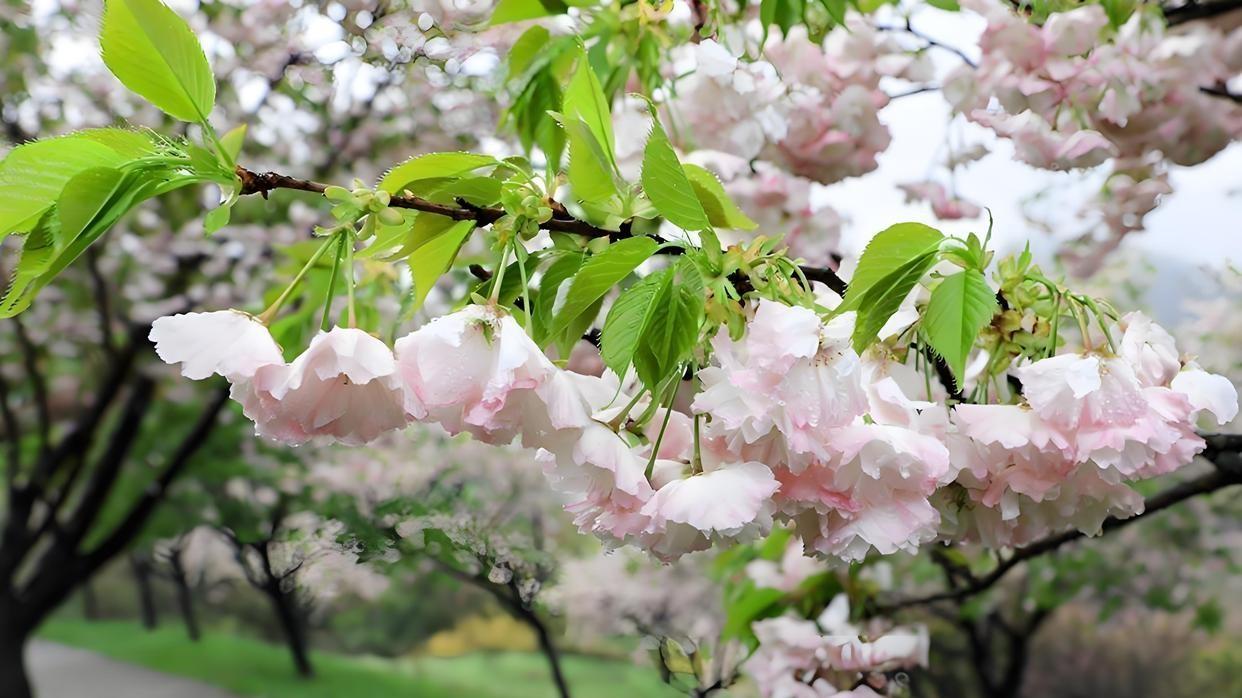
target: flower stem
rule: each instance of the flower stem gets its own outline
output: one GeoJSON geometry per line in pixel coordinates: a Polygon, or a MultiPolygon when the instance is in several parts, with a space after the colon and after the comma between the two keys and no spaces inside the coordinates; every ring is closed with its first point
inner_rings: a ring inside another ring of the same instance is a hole
{"type": "Polygon", "coordinates": [[[345,277],[347,289],[347,310],[348,324],[350,328],[355,328],[357,324],[356,318],[355,295],[355,280],[354,259],[355,233],[352,229],[343,233],[341,243],[344,247],[345,267],[345,277]]]}
{"type": "Polygon", "coordinates": [[[270,323],[283,305],[296,289],[309,271],[317,262],[331,244],[336,243],[336,238],[332,237],[324,241],[314,253],[276,300],[258,316],[258,320],[265,325],[270,323]]]}
{"type": "Polygon", "coordinates": [[[344,238],[338,233],[337,249],[334,257],[334,261],[327,288],[321,324],[321,331],[328,331],[330,324],[330,315],[336,283],[343,255],[344,238]]]}
{"type": "Polygon", "coordinates": [[[509,248],[506,244],[502,249],[498,263],[496,272],[493,278],[493,283],[489,299],[493,305],[498,303],[500,292],[505,274],[509,248]]]}

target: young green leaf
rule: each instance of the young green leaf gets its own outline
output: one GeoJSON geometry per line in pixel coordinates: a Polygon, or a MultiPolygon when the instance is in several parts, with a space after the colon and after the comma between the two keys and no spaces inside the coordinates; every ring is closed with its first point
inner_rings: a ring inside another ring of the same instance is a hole
{"type": "Polygon", "coordinates": [[[494,157],[464,152],[439,152],[415,156],[388,171],[379,182],[378,188],[391,194],[396,194],[418,181],[443,178],[459,178],[483,167],[498,164],[494,157]]]}
{"type": "Polygon", "coordinates": [[[244,143],[248,128],[247,124],[243,123],[227,132],[221,137],[220,142],[225,154],[232,160],[236,162],[244,143]]]}
{"type": "Polygon", "coordinates": [[[105,145],[127,160],[140,158],[157,154],[158,150],[157,146],[151,135],[147,132],[132,129],[107,127],[101,128],[86,129],[67,135],[72,138],[81,138],[105,145]]]}
{"type": "Polygon", "coordinates": [[[716,175],[705,168],[692,164],[684,164],[683,169],[711,225],[716,227],[743,230],[751,230],[757,227],[756,223],[740,210],[728,195],[716,175]]]}
{"type": "MultiPolygon", "coordinates": [[[[430,290],[452,264],[463,242],[475,227],[474,221],[459,221],[436,233],[420,241],[409,255],[408,262],[414,282],[413,298],[414,296],[413,310],[417,310],[423,303],[430,290]]],[[[420,220],[429,216],[419,216],[420,220]]]]}
{"type": "Polygon", "coordinates": [[[67,182],[80,172],[96,167],[113,167],[121,165],[127,158],[96,138],[107,138],[105,134],[95,132],[98,136],[72,136],[36,141],[16,147],[0,162],[0,239],[12,232],[23,232],[30,229],[44,212],[54,204],[67,182]]]}
{"type": "MultiPolygon", "coordinates": [[[[855,304],[858,313],[853,336],[853,347],[860,353],[871,344],[890,317],[896,312],[914,287],[933,266],[937,258],[934,249],[909,260],[870,285],[855,304]]],[[[851,285],[849,293],[854,293],[851,285]]]]}
{"type": "Polygon", "coordinates": [[[559,14],[564,14],[569,6],[559,0],[501,0],[497,4],[489,24],[493,26],[501,24],[520,21],[559,14]]]}
{"type": "Polygon", "coordinates": [[[669,268],[645,277],[623,292],[612,305],[603,326],[600,343],[602,362],[619,376],[623,376],[633,360],[641,338],[656,309],[657,302],[664,294],[673,277],[673,269],[669,268]]]}
{"type": "Polygon", "coordinates": [[[846,297],[845,309],[855,308],[871,286],[909,262],[934,251],[943,239],[943,234],[933,228],[919,223],[907,222],[894,225],[877,234],[866,246],[850,281],[846,297]]]}
{"type": "Polygon", "coordinates": [[[157,0],[106,0],[100,38],[103,60],[113,74],[128,88],[174,118],[189,122],[205,122],[214,105],[216,89],[215,80],[203,50],[188,24],[172,10],[157,0]]]}
{"type": "Polygon", "coordinates": [[[580,252],[563,253],[552,262],[544,272],[540,280],[537,294],[532,302],[533,310],[534,339],[540,346],[544,346],[549,338],[549,329],[556,313],[556,303],[561,287],[577,273],[584,260],[584,255],[580,252]]]}
{"type": "Polygon", "coordinates": [[[534,25],[525,31],[512,46],[507,57],[507,65],[509,77],[519,76],[526,72],[535,62],[546,49],[551,36],[548,29],[540,25],[534,25]]]}
{"type": "Polygon", "coordinates": [[[549,325],[548,336],[555,337],[597,300],[601,298],[655,252],[659,245],[649,237],[631,237],[610,245],[603,251],[588,258],[574,277],[563,305],[549,325]]]}
{"type": "Polygon", "coordinates": [[[991,320],[998,307],[995,295],[989,286],[983,273],[975,269],[968,269],[947,277],[933,290],[921,323],[922,330],[930,345],[948,364],[952,370],[959,390],[964,374],[966,360],[981,331],[991,320]]]}
{"type": "Polygon", "coordinates": [[[612,124],[611,110],[600,83],[585,53],[579,50],[577,67],[564,93],[562,109],[562,114],[567,122],[583,121],[602,149],[611,168],[616,170],[615,150],[615,139],[612,124]]]}
{"type": "Polygon", "coordinates": [[[690,259],[680,259],[674,268],[674,273],[656,301],[653,313],[646,326],[634,356],[634,363],[640,378],[646,386],[653,389],[681,368],[680,364],[687,359],[697,340],[700,326],[703,320],[704,290],[700,273],[690,259]]]}
{"type": "Polygon", "coordinates": [[[709,220],[689,179],[658,120],[654,120],[651,133],[645,147],[641,178],[644,191],[658,212],[673,224],[685,230],[698,231],[710,226],[709,220]]]}
{"type": "Polygon", "coordinates": [[[582,204],[597,204],[606,201],[617,194],[617,185],[613,169],[603,148],[588,125],[582,120],[567,120],[564,124],[564,130],[568,137],[569,151],[568,177],[574,199],[582,204]]]}

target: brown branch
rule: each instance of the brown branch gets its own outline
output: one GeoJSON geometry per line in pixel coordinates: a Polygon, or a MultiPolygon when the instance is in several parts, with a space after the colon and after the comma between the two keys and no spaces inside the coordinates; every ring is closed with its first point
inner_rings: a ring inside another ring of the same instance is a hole
{"type": "Polygon", "coordinates": [[[1221,86],[1202,86],[1198,89],[1203,93],[1212,96],[1226,99],[1238,104],[1242,104],[1242,93],[1235,93],[1230,91],[1227,87],[1221,86]]]}
{"type": "Polygon", "coordinates": [[[219,388],[204,408],[196,422],[180,443],[157,480],[149,486],[141,499],[137,501],[128,514],[99,545],[85,556],[84,564],[93,570],[124,548],[140,531],[155,508],[162,500],[168,489],[206,442],[216,425],[217,418],[229,400],[228,388],[219,388]]]}
{"type": "Polygon", "coordinates": [[[17,340],[23,356],[25,370],[33,391],[40,441],[40,451],[45,453],[49,446],[51,423],[49,402],[45,379],[38,363],[38,350],[27,333],[23,322],[19,316],[15,316],[10,320],[13,324],[17,340]]]}
{"type": "Polygon", "coordinates": [[[1162,10],[1168,26],[1175,26],[1196,20],[1207,19],[1242,8],[1242,0],[1191,0],[1175,7],[1162,6],[1162,10]]]}
{"type": "MultiPolygon", "coordinates": [[[[440,215],[457,221],[472,220],[480,226],[491,224],[505,215],[504,209],[444,204],[410,195],[391,196],[390,206],[440,215]]],[[[310,180],[301,179],[273,172],[256,173],[238,165],[235,171],[241,183],[240,195],[260,194],[266,198],[269,192],[278,189],[287,189],[322,194],[328,185],[310,180]]],[[[631,221],[624,221],[616,231],[600,227],[566,216],[556,216],[542,224],[541,228],[550,231],[576,234],[591,238],[607,237],[614,239],[629,237],[631,221]]],[[[808,280],[821,282],[840,295],[844,295],[847,283],[838,276],[834,270],[824,267],[802,266],[801,270],[808,280]]]]}
{"type": "MultiPolygon", "coordinates": [[[[959,601],[978,594],[992,587],[1021,563],[1054,551],[1071,542],[1088,536],[1077,530],[1071,530],[1047,537],[1018,549],[1009,557],[1003,560],[988,574],[971,578],[956,588],[941,592],[898,599],[885,603],[877,603],[872,610],[879,615],[885,615],[901,609],[945,601],[959,601]]],[[[1242,484],[1242,474],[1216,467],[1212,472],[1178,484],[1147,498],[1143,513],[1127,518],[1108,517],[1102,524],[1100,536],[1114,532],[1186,500],[1237,484],[1242,484]]]]}

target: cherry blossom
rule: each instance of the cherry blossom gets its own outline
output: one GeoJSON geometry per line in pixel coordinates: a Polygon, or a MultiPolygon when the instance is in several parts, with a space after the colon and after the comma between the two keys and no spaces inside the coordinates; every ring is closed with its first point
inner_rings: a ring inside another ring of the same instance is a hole
{"type": "Polygon", "coordinates": [[[153,322],[149,337],[161,359],[170,364],[180,363],[182,375],[193,380],[202,380],[214,374],[223,376],[231,381],[251,378],[262,366],[284,363],[280,349],[265,326],[255,318],[239,311],[227,310],[204,313],[191,313],[160,317],[153,322]]]}
{"type": "Polygon", "coordinates": [[[849,602],[846,596],[838,594],[815,621],[785,616],[756,621],[751,626],[760,643],[759,648],[743,665],[743,669],[756,683],[764,698],[782,698],[786,696],[816,698],[840,698],[844,696],[879,696],[865,684],[853,690],[845,688],[859,684],[859,676],[870,672],[927,665],[928,637],[925,629],[894,628],[882,634],[868,633],[873,640],[865,641],[860,638],[861,630],[849,623],[849,602]]]}
{"type": "Polygon", "coordinates": [[[512,317],[493,307],[471,305],[455,313],[437,318],[425,326],[397,340],[395,348],[398,365],[413,404],[428,411],[428,419],[438,422],[451,433],[466,431],[489,443],[509,443],[517,434],[527,409],[541,398],[535,392],[552,390],[550,383],[556,369],[512,317]]]}

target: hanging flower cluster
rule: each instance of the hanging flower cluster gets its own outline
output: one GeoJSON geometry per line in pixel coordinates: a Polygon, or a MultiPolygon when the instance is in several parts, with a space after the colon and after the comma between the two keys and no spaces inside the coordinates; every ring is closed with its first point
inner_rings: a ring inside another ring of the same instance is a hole
{"type": "Polygon", "coordinates": [[[848,31],[832,32],[821,46],[808,39],[804,28],[795,28],[782,38],[773,35],[763,49],[764,60],[745,60],[712,39],[694,46],[694,72],[679,85],[671,110],[694,125],[693,147],[724,151],[748,160],[761,157],[796,175],[826,184],[875,170],[877,155],[888,147],[892,136],[877,116],[890,99],[878,86],[884,76],[920,82],[932,78],[932,67],[927,55],[910,55],[894,37],[884,35],[859,17],[851,16],[848,31]]]}
{"type": "Polygon", "coordinates": [[[851,624],[848,596],[837,595],[815,620],[784,616],[757,621],[752,627],[760,643],[759,649],[746,661],[743,668],[754,679],[763,698],[805,697],[810,698],[877,698],[886,687],[886,679],[880,672],[928,665],[929,639],[925,629],[894,628],[881,633],[879,627],[862,629],[851,624]]]}
{"type": "Polygon", "coordinates": [[[1012,374],[1022,383],[1025,400],[1013,405],[957,405],[953,411],[958,434],[965,439],[954,452],[962,466],[957,482],[974,507],[947,501],[941,505],[957,522],[959,534],[995,546],[1020,545],[1067,525],[1089,533],[1097,532],[1106,515],[1127,516],[1142,512],[1142,498],[1124,483],[1169,473],[1187,463],[1205,446],[1193,429],[1199,412],[1207,412],[1223,425],[1238,414],[1237,391],[1226,377],[1208,373],[1193,362],[1182,363],[1171,335],[1139,313],[1130,313],[1111,332],[1118,340],[1117,351],[1060,354],[1016,368],[1012,374]]]}
{"type": "Polygon", "coordinates": [[[1167,34],[1162,20],[1144,12],[1134,12],[1122,27],[1112,29],[1103,5],[1089,4],[1053,14],[1039,27],[1004,3],[993,0],[971,0],[962,6],[986,17],[988,24],[979,45],[983,55],[977,67],[962,65],[944,79],[944,97],[967,118],[1013,141],[1016,158],[1038,168],[1058,170],[1092,167],[1117,157],[1113,175],[1087,210],[1103,208],[1103,222],[1115,239],[1142,228],[1143,217],[1155,208],[1158,196],[1170,193],[1166,164],[1195,165],[1206,161],[1242,135],[1242,109],[1229,100],[1204,92],[1200,87],[1226,84],[1242,71],[1241,32],[1223,36],[1215,30],[1201,27],[1167,34]]]}
{"type": "Polygon", "coordinates": [[[855,313],[843,312],[826,321],[808,307],[761,299],[738,340],[723,327],[712,341],[713,363],[698,372],[699,389],[686,413],[655,404],[630,380],[573,373],[549,360],[512,316],[494,305],[475,305],[439,318],[395,342],[395,352],[362,330],[338,328],[318,334],[302,354],[287,364],[263,324],[234,310],[157,319],[151,334],[159,355],[193,379],[222,374],[260,434],[294,445],[315,439],[360,445],[417,420],[493,444],[519,443],[538,450],[547,475],[579,527],[613,544],[636,544],[667,560],[718,544],[756,540],[780,520],[793,525],[808,551],[847,560],[911,550],[942,535],[979,539],[993,546],[1015,545],[1068,525],[1093,533],[1106,515],[1136,514],[1142,501],[1125,483],[1175,471],[1205,447],[1193,426],[1201,410],[1226,423],[1237,414],[1237,394],[1228,380],[1181,361],[1171,336],[1139,314],[1128,315],[1111,331],[1117,346],[1016,364],[1011,373],[1024,389],[1018,403],[946,405],[918,399],[918,373],[877,347],[861,357],[851,345],[855,313]],[[631,430],[637,411],[653,417],[631,430]]]}

